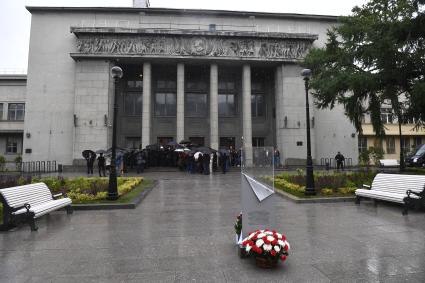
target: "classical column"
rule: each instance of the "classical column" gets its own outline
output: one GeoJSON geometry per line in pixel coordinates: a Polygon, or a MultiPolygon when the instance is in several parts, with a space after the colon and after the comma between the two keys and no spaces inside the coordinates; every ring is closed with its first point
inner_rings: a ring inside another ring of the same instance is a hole
{"type": "Polygon", "coordinates": [[[176,142],[179,142],[184,139],[184,81],[185,83],[184,76],[184,64],[182,63],[178,63],[177,66],[177,104],[176,125],[177,129],[176,138],[176,142]]]}
{"type": "Polygon", "coordinates": [[[245,165],[249,166],[252,165],[252,127],[251,104],[251,70],[249,64],[243,64],[242,85],[242,106],[243,122],[242,120],[243,128],[243,145],[245,152],[245,165]]]}
{"type": "Polygon", "coordinates": [[[210,67],[210,147],[214,149],[218,149],[219,144],[218,139],[218,68],[217,64],[213,63],[210,67]]]}
{"type": "Polygon", "coordinates": [[[144,148],[152,142],[150,142],[151,122],[151,63],[146,61],[143,65],[143,99],[142,122],[142,148],[144,148]]]}

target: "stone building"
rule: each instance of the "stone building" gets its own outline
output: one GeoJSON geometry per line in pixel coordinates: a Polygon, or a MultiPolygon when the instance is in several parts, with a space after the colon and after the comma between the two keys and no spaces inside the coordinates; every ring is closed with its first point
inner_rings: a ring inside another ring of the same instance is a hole
{"type": "Polygon", "coordinates": [[[8,169],[15,166],[14,162],[16,157],[22,155],[24,124],[26,94],[26,75],[4,75],[0,75],[0,155],[4,156],[7,162],[6,167],[8,169]]]}
{"type": "MultiPolygon", "coordinates": [[[[124,70],[124,77],[120,80],[117,93],[119,102],[118,127],[118,145],[122,147],[136,147],[186,139],[215,148],[222,146],[245,147],[248,153],[256,146],[278,146],[284,164],[304,164],[306,152],[305,92],[300,63],[310,48],[323,46],[326,40],[326,30],[336,24],[336,17],[328,16],[208,10],[188,10],[157,8],[98,8],[26,7],[32,15],[29,54],[24,135],[24,160],[54,160],[67,166],[82,160],[81,152],[86,149],[104,149],[110,147],[112,132],[112,105],[114,89],[110,73],[111,66],[118,65],[124,70]]],[[[317,110],[310,99],[310,110],[312,130],[312,153],[315,163],[320,163],[322,159],[332,157],[339,151],[357,163],[358,143],[356,132],[339,106],[332,110],[317,110]]]]}

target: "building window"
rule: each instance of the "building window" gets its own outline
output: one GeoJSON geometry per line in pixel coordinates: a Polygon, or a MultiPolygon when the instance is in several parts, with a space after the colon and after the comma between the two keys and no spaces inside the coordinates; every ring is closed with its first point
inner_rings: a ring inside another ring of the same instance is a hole
{"type": "Polygon", "coordinates": [[[394,120],[393,113],[391,108],[381,108],[381,119],[382,123],[387,124],[392,124],[394,120]]]}
{"type": "Polygon", "coordinates": [[[2,103],[0,103],[0,120],[3,120],[3,112],[4,114],[3,110],[4,104],[2,103]]]}
{"type": "Polygon", "coordinates": [[[220,137],[220,147],[228,148],[233,147],[231,148],[235,148],[235,137],[220,137]]]}
{"type": "Polygon", "coordinates": [[[135,149],[136,149],[140,148],[141,140],[141,138],[139,137],[127,137],[125,138],[126,144],[126,148],[135,149]]]}
{"type": "Polygon", "coordinates": [[[204,146],[205,144],[205,142],[204,137],[189,137],[189,141],[193,144],[200,146],[204,146]]]}
{"type": "Polygon", "coordinates": [[[401,142],[401,146],[404,153],[407,153],[411,151],[410,144],[410,137],[402,137],[401,142]]]}
{"type": "Polygon", "coordinates": [[[168,143],[173,141],[175,139],[172,137],[157,137],[157,143],[163,146],[168,144],[168,143]]]}
{"type": "Polygon", "coordinates": [[[10,103],[8,107],[8,120],[13,120],[22,121],[24,120],[25,108],[25,104],[23,103],[10,103]]]}
{"type": "Polygon", "coordinates": [[[8,137],[6,143],[6,153],[9,154],[16,154],[18,151],[18,142],[16,138],[8,137]]]}
{"type": "Polygon", "coordinates": [[[367,144],[367,138],[365,137],[359,137],[358,140],[358,145],[359,153],[365,152],[368,149],[367,144]]]}
{"type": "Polygon", "coordinates": [[[206,117],[207,115],[207,94],[195,93],[188,93],[186,94],[186,98],[185,115],[188,117],[206,117]]]}
{"type": "Polygon", "coordinates": [[[142,104],[143,96],[141,92],[126,92],[124,96],[124,113],[125,115],[134,116],[141,116],[142,114],[143,108],[142,104]]]}
{"type": "Polygon", "coordinates": [[[264,115],[264,95],[260,94],[252,94],[251,97],[251,116],[254,117],[263,117],[264,115]]]}
{"type": "Polygon", "coordinates": [[[235,98],[235,94],[219,94],[218,97],[218,116],[221,117],[232,117],[236,116],[235,98]]]}
{"type": "Polygon", "coordinates": [[[127,81],[127,88],[132,89],[139,89],[143,88],[143,81],[141,80],[131,80],[127,81]]]}
{"type": "Polygon", "coordinates": [[[176,94],[174,93],[156,93],[155,100],[155,116],[176,116],[176,94]]]}
{"type": "Polygon", "coordinates": [[[252,140],[252,146],[255,147],[264,147],[265,142],[265,138],[263,137],[253,137],[252,140]]]}
{"type": "Polygon", "coordinates": [[[413,149],[415,149],[422,144],[422,137],[414,137],[413,142],[414,140],[414,144],[412,145],[413,149]]]}
{"type": "Polygon", "coordinates": [[[383,140],[380,138],[375,138],[374,143],[374,148],[377,149],[382,149],[383,151],[383,140]]]}
{"type": "Polygon", "coordinates": [[[389,154],[395,154],[395,138],[393,137],[387,137],[386,140],[386,153],[389,154]]]}

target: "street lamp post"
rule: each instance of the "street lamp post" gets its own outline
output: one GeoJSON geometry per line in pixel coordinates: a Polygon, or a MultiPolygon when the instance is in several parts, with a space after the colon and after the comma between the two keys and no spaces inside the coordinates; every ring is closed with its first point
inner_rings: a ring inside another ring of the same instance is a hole
{"type": "Polygon", "coordinates": [[[122,69],[118,66],[112,67],[110,72],[112,77],[114,81],[114,101],[113,116],[112,139],[112,152],[110,168],[109,182],[107,200],[114,200],[118,199],[117,180],[116,163],[115,165],[116,155],[116,130],[117,122],[118,106],[117,102],[118,92],[118,81],[122,78],[123,74],[122,69]]]}
{"type": "Polygon", "coordinates": [[[306,176],[306,184],[305,195],[314,195],[316,194],[314,182],[313,167],[311,152],[310,126],[309,104],[308,95],[309,80],[311,75],[311,70],[309,69],[304,69],[301,73],[304,79],[305,84],[306,106],[306,123],[307,145],[307,153],[306,176]]]}

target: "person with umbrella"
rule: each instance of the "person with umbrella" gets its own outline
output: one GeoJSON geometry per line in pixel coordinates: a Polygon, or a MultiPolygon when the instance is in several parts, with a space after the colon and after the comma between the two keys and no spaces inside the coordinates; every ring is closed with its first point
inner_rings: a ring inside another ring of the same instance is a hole
{"type": "Polygon", "coordinates": [[[94,162],[96,158],[96,154],[92,151],[90,150],[84,150],[82,153],[82,154],[86,161],[87,167],[87,174],[93,174],[93,168],[94,162]]]}

